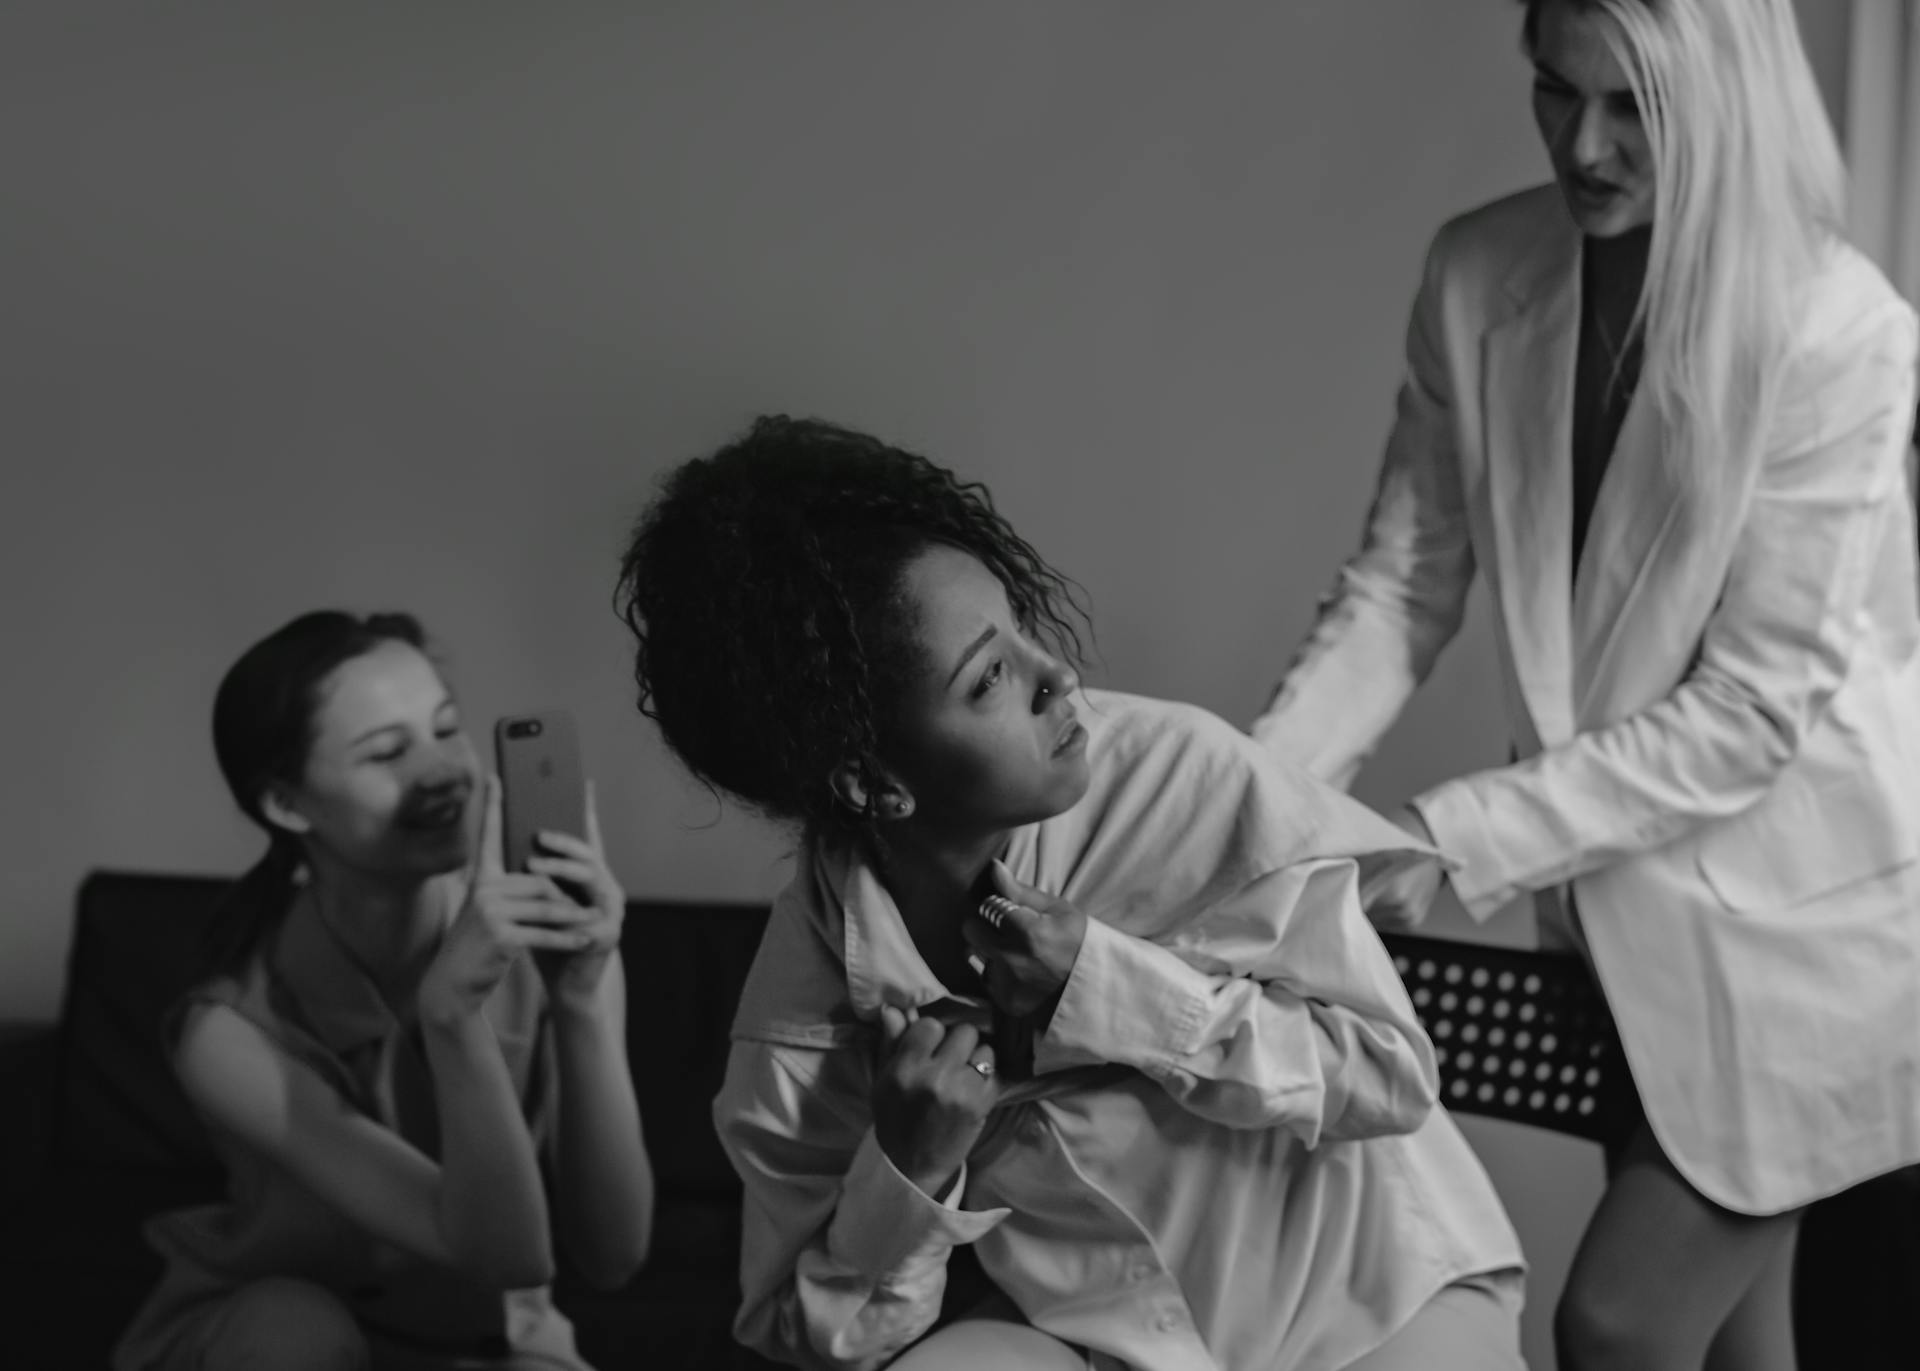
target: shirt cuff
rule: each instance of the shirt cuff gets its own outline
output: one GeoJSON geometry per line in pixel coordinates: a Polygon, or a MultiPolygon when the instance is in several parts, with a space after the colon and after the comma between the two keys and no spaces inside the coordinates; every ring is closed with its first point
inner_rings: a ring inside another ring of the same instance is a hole
{"type": "Polygon", "coordinates": [[[1509,881],[1497,880],[1498,850],[1484,824],[1479,804],[1465,781],[1449,781],[1421,795],[1409,803],[1431,832],[1436,846],[1449,862],[1448,883],[1464,909],[1475,922],[1484,922],[1523,892],[1509,881]]]}
{"type": "Polygon", "coordinates": [[[1089,918],[1081,948],[1050,1022],[1035,1046],[1035,1072],[1041,1074],[1091,1064],[1111,1063],[1142,1068],[1190,1054],[1207,1014],[1213,981],[1165,949],[1089,918]]]}
{"type": "Polygon", "coordinates": [[[942,1202],[933,1199],[896,1169],[870,1129],[863,1139],[844,1180],[840,1199],[827,1235],[827,1248],[836,1261],[872,1278],[888,1277],[917,1267],[942,1263],[953,1246],[974,1241],[997,1225],[1011,1212],[1003,1207],[975,1212],[958,1208],[965,1186],[964,1166],[942,1202]]]}

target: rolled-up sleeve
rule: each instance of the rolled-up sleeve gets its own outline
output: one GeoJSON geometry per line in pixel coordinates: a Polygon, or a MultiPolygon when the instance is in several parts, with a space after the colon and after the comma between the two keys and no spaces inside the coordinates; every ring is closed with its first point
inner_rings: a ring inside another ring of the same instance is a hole
{"type": "Polygon", "coordinates": [[[771,1357],[808,1367],[859,1369],[882,1366],[925,1332],[939,1314],[952,1247],[975,1240],[1005,1218],[1006,1210],[970,1212],[958,1207],[965,1190],[965,1171],[941,1201],[928,1196],[898,1171],[877,1144],[866,1111],[868,1072],[858,1049],[800,1049],[749,1041],[735,1043],[714,1112],[720,1139],[744,1185],[741,1280],[744,1299],[734,1329],[741,1342],[771,1357]]]}
{"type": "Polygon", "coordinates": [[[1036,1069],[1045,1073],[1104,1061],[1130,1066],[1152,1078],[1187,1109],[1212,1121],[1240,1128],[1288,1127],[1308,1143],[1407,1132],[1419,1126],[1434,1105],[1438,1084],[1433,1052],[1387,954],[1361,912],[1356,864],[1347,858],[1302,862],[1256,879],[1198,925],[1162,943],[1128,934],[1093,919],[1055,1012],[1036,1049],[1036,1069]]]}

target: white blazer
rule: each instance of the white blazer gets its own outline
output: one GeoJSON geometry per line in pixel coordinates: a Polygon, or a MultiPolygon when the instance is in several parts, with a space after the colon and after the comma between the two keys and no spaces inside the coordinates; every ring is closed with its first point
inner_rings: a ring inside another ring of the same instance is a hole
{"type": "Polygon", "coordinates": [[[1727,461],[1706,514],[1687,528],[1660,458],[1663,426],[1649,398],[1634,399],[1597,499],[1577,581],[1571,566],[1571,425],[1582,240],[1552,185],[1495,202],[1447,224],[1434,239],[1408,333],[1406,373],[1367,531],[1254,733],[1279,754],[1346,785],[1457,628],[1476,566],[1490,578],[1516,762],[1444,783],[1413,801],[1456,866],[1449,879],[1470,914],[1482,920],[1520,894],[1537,891],[1544,943],[1563,929],[1589,958],[1613,1011],[1654,1133],[1686,1179],[1720,1205],[1755,1214],[1789,1209],[1920,1157],[1920,676],[1914,521],[1903,465],[1915,404],[1916,316],[1858,252],[1836,244],[1809,298],[1772,423],[1752,462],[1727,461]],[[1577,928],[1559,895],[1572,888],[1577,928]]]}

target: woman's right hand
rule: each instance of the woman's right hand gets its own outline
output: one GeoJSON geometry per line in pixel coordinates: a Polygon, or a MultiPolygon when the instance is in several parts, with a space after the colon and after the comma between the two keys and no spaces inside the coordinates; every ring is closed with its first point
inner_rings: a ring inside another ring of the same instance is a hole
{"type": "Polygon", "coordinates": [[[449,927],[418,991],[418,1009],[424,1022],[447,1023],[478,1012],[520,954],[530,949],[576,952],[587,946],[592,936],[586,926],[598,914],[573,902],[549,876],[509,873],[504,869],[500,789],[497,779],[489,775],[485,783],[482,831],[462,908],[449,927]]]}
{"type": "Polygon", "coordinates": [[[882,1006],[881,1017],[887,1057],[874,1083],[872,1105],[876,1141],[895,1167],[927,1195],[938,1198],[948,1189],[978,1137],[999,1094],[993,1050],[970,1024],[948,1028],[937,1019],[925,1015],[911,1020],[898,1007],[882,1006]]]}

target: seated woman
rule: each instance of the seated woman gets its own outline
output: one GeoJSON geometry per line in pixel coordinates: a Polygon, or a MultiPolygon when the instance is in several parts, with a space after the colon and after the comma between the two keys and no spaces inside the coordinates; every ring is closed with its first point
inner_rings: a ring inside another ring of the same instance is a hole
{"type": "Polygon", "coordinates": [[[716,1123],[746,1189],[739,1339],[773,1357],[807,1367],[1103,1367],[1308,1371],[1517,1367],[1522,1253],[1483,1169],[1436,1100],[1435,1058],[1359,900],[1360,872],[1434,857],[1369,810],[1268,758],[1248,738],[1201,709],[1078,687],[1070,589],[994,510],[985,491],[921,458],[827,424],[774,418],[715,455],[677,468],[639,524],[623,563],[619,600],[636,638],[640,703],[694,774],[804,832],[797,873],[776,906],[740,1005],[716,1123]],[[998,1293],[939,1327],[949,1254],[969,1242],[998,1293]]]}
{"type": "Polygon", "coordinates": [[[618,951],[624,896],[605,863],[589,797],[588,835],[544,834],[528,874],[502,870],[499,786],[481,772],[449,691],[410,617],[304,614],[249,649],[223,678],[214,705],[214,750],[237,804],[269,837],[268,853],[238,884],[218,924],[205,979],[177,1015],[174,1065],[229,1171],[227,1203],[160,1216],[148,1229],[167,1271],[116,1351],[116,1371],[326,1368],[582,1368],[568,1321],[548,1302],[555,1257],[539,1161],[549,1165],[566,1252],[589,1281],[618,1285],[645,1259],[654,1191],[624,1049],[625,987],[618,951]]]}

